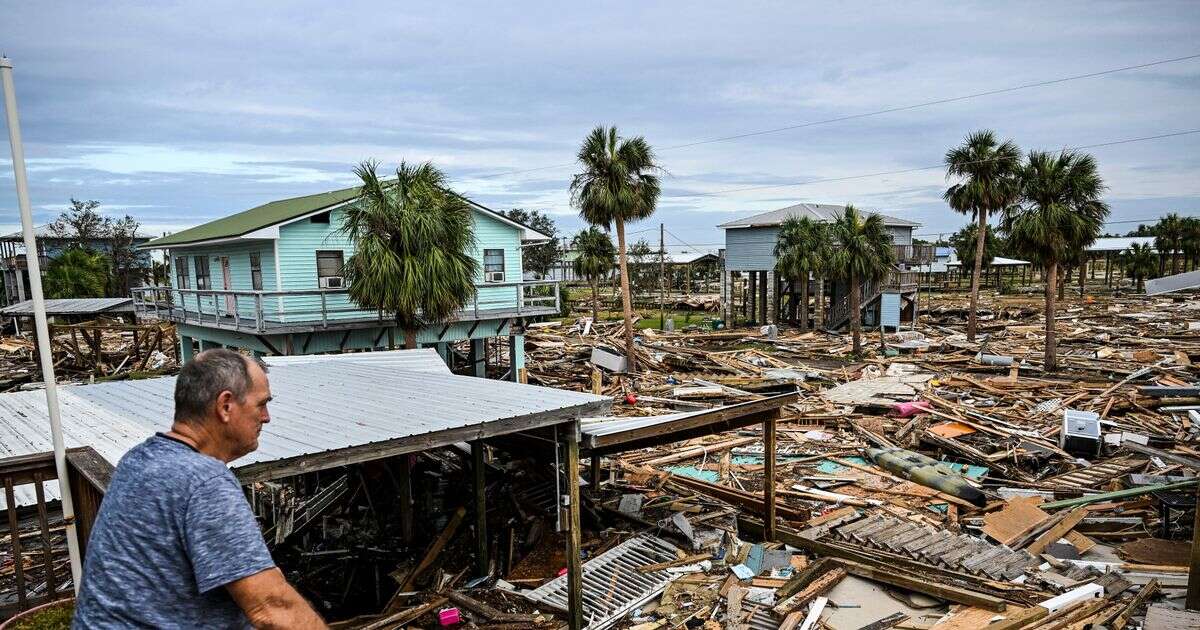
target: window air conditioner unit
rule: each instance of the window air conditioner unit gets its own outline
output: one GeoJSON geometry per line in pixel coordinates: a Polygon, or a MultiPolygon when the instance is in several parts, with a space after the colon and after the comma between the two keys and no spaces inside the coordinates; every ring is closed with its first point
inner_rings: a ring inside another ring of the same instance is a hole
{"type": "Polygon", "coordinates": [[[339,289],[343,288],[343,277],[337,276],[328,276],[319,278],[319,286],[323,289],[339,289]]]}
{"type": "Polygon", "coordinates": [[[486,282],[495,283],[504,282],[505,278],[505,273],[501,271],[499,272],[490,272],[486,273],[486,282]]]}

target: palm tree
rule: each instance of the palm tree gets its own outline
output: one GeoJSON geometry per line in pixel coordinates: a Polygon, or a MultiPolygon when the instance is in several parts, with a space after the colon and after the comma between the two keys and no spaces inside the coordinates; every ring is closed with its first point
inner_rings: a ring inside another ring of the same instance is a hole
{"type": "Polygon", "coordinates": [[[781,227],[774,251],[776,262],[775,270],[777,274],[794,282],[799,280],[801,288],[800,309],[800,326],[803,331],[809,328],[809,274],[820,274],[824,269],[829,259],[829,237],[825,224],[813,220],[808,217],[793,217],[786,220],[781,227]]]}
{"type": "Polygon", "coordinates": [[[1010,140],[999,143],[994,132],[983,130],[969,134],[963,144],[947,151],[944,159],[947,169],[947,178],[956,177],[961,179],[944,193],[944,198],[952,209],[969,216],[977,216],[976,242],[971,285],[967,340],[974,341],[977,328],[977,310],[982,264],[985,257],[985,236],[989,213],[1002,211],[1017,201],[1019,188],[1017,175],[1020,169],[1020,149],[1010,140]]]}
{"type": "Polygon", "coordinates": [[[108,285],[111,266],[108,258],[103,254],[76,247],[71,247],[47,265],[44,279],[45,296],[50,299],[81,298],[95,298],[104,297],[108,285]]]}
{"type": "Polygon", "coordinates": [[[348,292],[350,299],[363,308],[393,313],[398,326],[404,331],[406,348],[417,348],[417,332],[424,325],[446,320],[472,300],[476,294],[475,281],[479,265],[471,253],[476,247],[471,210],[467,201],[446,188],[444,175],[430,163],[416,165],[400,162],[395,180],[381,181],[377,174],[378,162],[367,160],[353,171],[362,181],[362,194],[356,203],[347,206],[342,230],[355,246],[355,251],[345,263],[344,273],[349,283],[348,292]]]}
{"type": "Polygon", "coordinates": [[[1048,371],[1056,370],[1055,300],[1059,265],[1074,259],[1098,237],[1109,213],[1109,208],[1100,198],[1105,188],[1094,159],[1089,155],[1067,151],[1057,154],[1035,151],[1029,154],[1028,162],[1021,174],[1022,204],[1004,211],[1001,228],[1008,235],[1010,245],[1043,266],[1045,282],[1045,311],[1046,331],[1044,368],[1048,371]]]}
{"type": "Polygon", "coordinates": [[[592,290],[592,315],[594,324],[599,322],[598,309],[599,296],[598,289],[598,281],[610,273],[616,261],[616,250],[609,236],[595,226],[579,231],[572,240],[572,248],[576,250],[577,256],[574,262],[574,268],[576,275],[587,278],[592,290]]]}
{"type": "Polygon", "coordinates": [[[581,217],[590,224],[607,228],[614,224],[618,239],[618,253],[626,343],[627,360],[631,373],[637,370],[632,319],[632,302],[626,253],[625,223],[647,218],[653,214],[661,189],[657,173],[661,170],[648,143],[640,136],[623,139],[619,137],[616,127],[598,126],[589,133],[578,152],[578,159],[584,171],[574,176],[570,187],[573,205],[579,209],[581,217]]]}
{"type": "Polygon", "coordinates": [[[1155,253],[1149,244],[1133,243],[1128,250],[1121,254],[1121,264],[1126,274],[1135,279],[1137,292],[1144,291],[1144,280],[1154,274],[1157,266],[1155,253]]]}
{"type": "Polygon", "coordinates": [[[1195,271],[1197,259],[1200,255],[1200,218],[1196,217],[1187,217],[1182,219],[1181,242],[1181,248],[1184,258],[1183,271],[1187,271],[1190,263],[1191,268],[1195,271]]]}
{"type": "Polygon", "coordinates": [[[1155,245],[1161,256],[1171,256],[1171,274],[1178,273],[1178,258],[1185,236],[1185,220],[1176,213],[1169,213],[1161,219],[1154,228],[1155,236],[1155,245]]]}
{"type": "Polygon", "coordinates": [[[834,222],[831,232],[834,250],[829,261],[830,273],[838,278],[848,280],[850,324],[853,340],[853,351],[856,356],[861,355],[861,315],[860,308],[862,283],[884,280],[892,270],[896,261],[895,248],[881,216],[875,213],[865,217],[852,205],[847,205],[842,215],[834,222]]]}

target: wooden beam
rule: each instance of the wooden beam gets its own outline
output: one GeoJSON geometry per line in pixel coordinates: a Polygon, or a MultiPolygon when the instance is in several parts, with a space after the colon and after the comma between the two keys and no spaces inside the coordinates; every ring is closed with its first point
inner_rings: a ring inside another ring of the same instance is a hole
{"type": "Polygon", "coordinates": [[[485,465],[485,446],[481,440],[471,441],[472,462],[475,500],[476,524],[476,565],[479,576],[487,576],[490,572],[489,553],[489,541],[487,535],[487,521],[485,465]]]}
{"type": "Polygon", "coordinates": [[[248,464],[234,469],[235,476],[244,484],[287,477],[298,474],[386,458],[406,453],[416,453],[456,443],[510,434],[572,421],[584,415],[594,415],[605,407],[598,408],[595,403],[584,403],[556,410],[528,414],[470,426],[464,426],[373,443],[290,457],[273,461],[248,464]]]}
{"type": "Polygon", "coordinates": [[[263,335],[256,335],[256,339],[274,356],[279,356],[283,354],[263,335]]]}
{"type": "Polygon", "coordinates": [[[1200,486],[1197,486],[1197,506],[1195,510],[1193,537],[1190,556],[1190,566],[1186,604],[1186,608],[1190,610],[1200,610],[1200,486]]]}
{"type": "Polygon", "coordinates": [[[459,507],[455,512],[439,536],[430,547],[415,569],[409,575],[401,586],[400,591],[405,592],[410,591],[413,587],[417,578],[428,568],[432,565],[443,549],[457,531],[466,513],[465,507],[459,507]]]}
{"type": "Polygon", "coordinates": [[[582,580],[582,568],[580,556],[581,540],[580,498],[579,485],[579,423],[575,421],[566,426],[566,483],[568,494],[568,536],[567,541],[568,587],[568,623],[570,630],[582,630],[584,626],[583,615],[582,580]]]}
{"type": "Polygon", "coordinates": [[[439,341],[443,340],[445,336],[452,324],[448,322],[442,329],[439,333],[437,338],[439,341]]]}
{"type": "Polygon", "coordinates": [[[763,424],[764,436],[764,509],[764,539],[769,542],[775,541],[776,513],[775,491],[776,481],[775,451],[776,447],[776,427],[777,417],[770,417],[763,424]]]}

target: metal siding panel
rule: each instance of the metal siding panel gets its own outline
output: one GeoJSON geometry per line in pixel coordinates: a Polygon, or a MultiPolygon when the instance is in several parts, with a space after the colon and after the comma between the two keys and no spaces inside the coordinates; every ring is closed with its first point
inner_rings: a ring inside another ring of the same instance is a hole
{"type": "Polygon", "coordinates": [[[893,329],[898,330],[900,321],[900,295],[897,293],[883,293],[881,296],[880,306],[881,310],[881,319],[884,326],[893,329]]]}
{"type": "Polygon", "coordinates": [[[726,250],[725,269],[729,271],[742,271],[773,270],[775,265],[774,248],[778,234],[778,227],[761,227],[759,228],[749,228],[727,229],[725,233],[725,246],[726,250]]]}

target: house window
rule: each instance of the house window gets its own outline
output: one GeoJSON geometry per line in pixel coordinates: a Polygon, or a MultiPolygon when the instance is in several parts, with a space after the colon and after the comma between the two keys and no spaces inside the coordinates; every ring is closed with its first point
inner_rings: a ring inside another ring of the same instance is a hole
{"type": "MultiPolygon", "coordinates": [[[[316,251],[318,286],[324,288],[331,282],[324,279],[328,278],[341,278],[343,274],[343,252],[339,250],[329,250],[325,251],[316,251]]],[[[342,288],[339,286],[331,288],[342,288]]]]}
{"type": "Polygon", "coordinates": [[[202,290],[211,290],[210,269],[209,260],[207,256],[194,256],[194,263],[197,289],[202,290]]]}
{"type": "Polygon", "coordinates": [[[250,272],[253,290],[262,290],[263,286],[262,280],[261,257],[260,253],[249,253],[250,272]]]}
{"type": "Polygon", "coordinates": [[[176,276],[176,288],[181,289],[189,289],[189,280],[186,257],[180,256],[175,258],[176,276]]]}
{"type": "Polygon", "coordinates": [[[310,222],[312,223],[329,224],[331,221],[331,211],[326,211],[310,217],[310,222]]]}
{"type": "Polygon", "coordinates": [[[503,249],[484,249],[484,276],[485,282],[503,282],[505,269],[503,249]]]}

